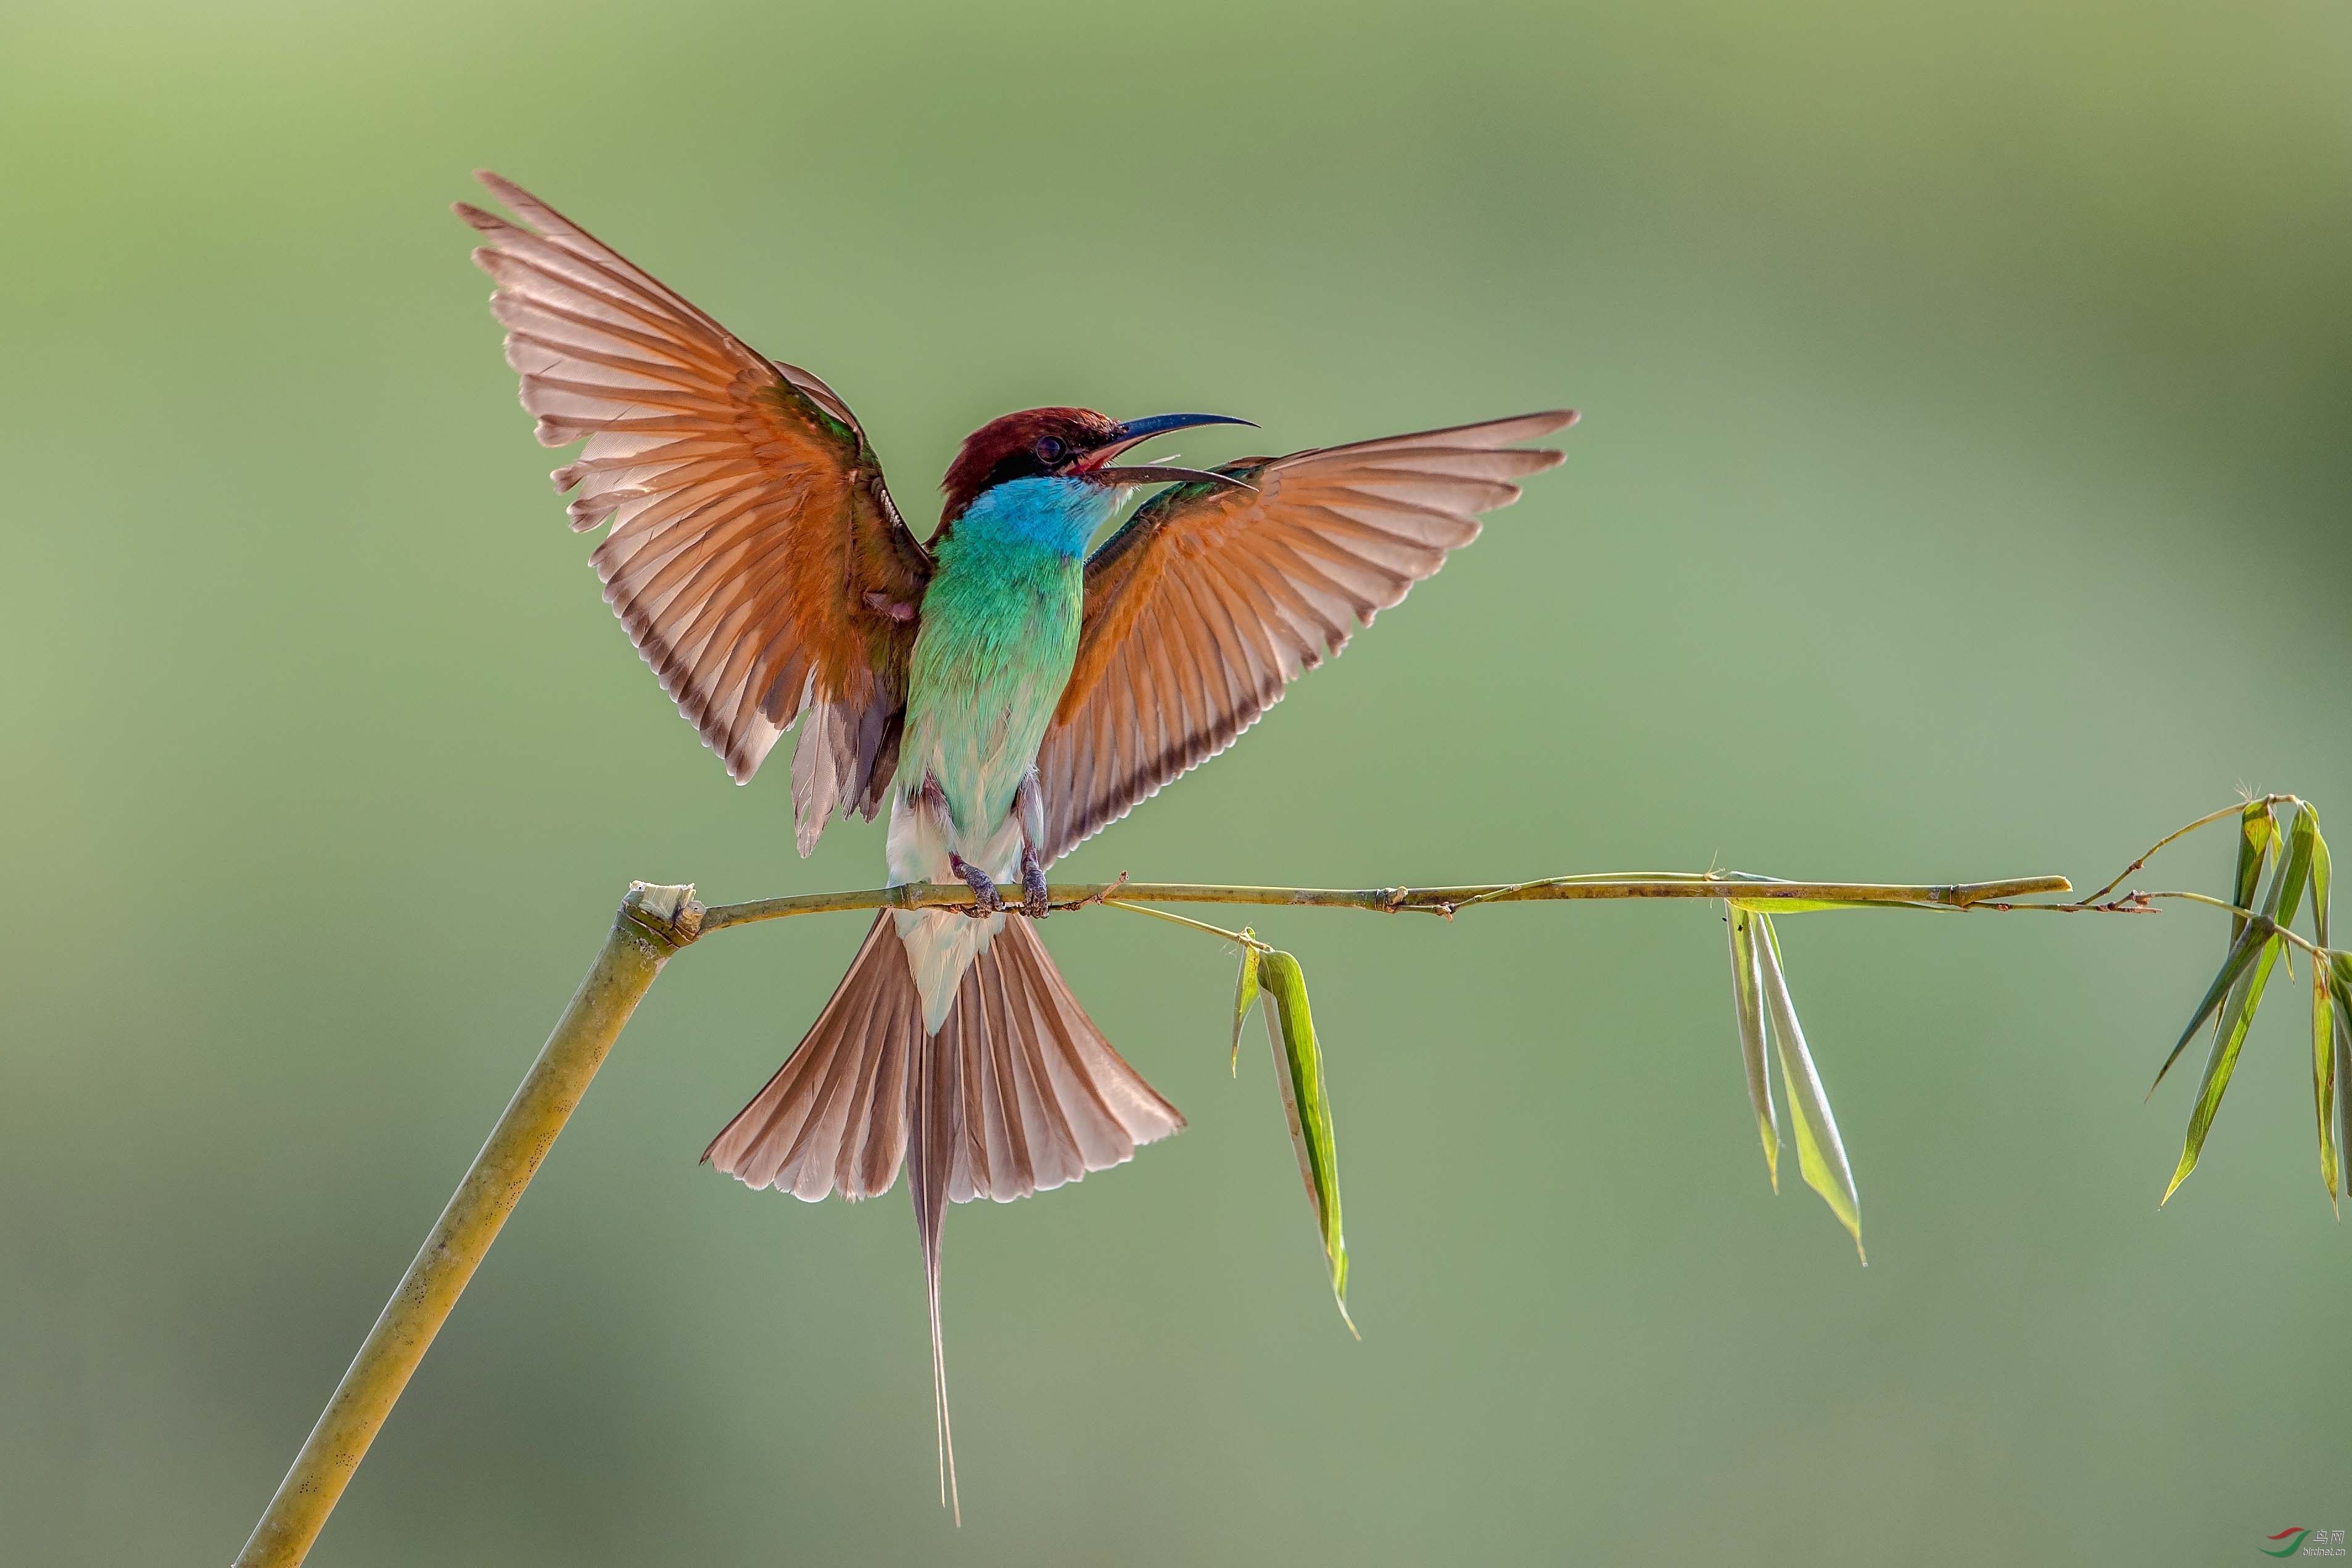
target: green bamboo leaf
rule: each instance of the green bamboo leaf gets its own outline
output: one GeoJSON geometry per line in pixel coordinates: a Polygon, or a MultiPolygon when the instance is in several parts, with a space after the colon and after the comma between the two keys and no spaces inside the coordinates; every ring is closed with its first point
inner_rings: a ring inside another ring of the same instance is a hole
{"type": "Polygon", "coordinates": [[[2325,949],[2329,943],[2331,863],[2328,849],[2312,808],[2306,804],[2303,808],[2303,817],[2309,822],[2313,847],[2310,875],[2311,898],[2317,944],[2325,949]]]}
{"type": "MultiPolygon", "coordinates": [[[[1237,1079],[1238,1058],[1244,1026],[1250,1010],[1259,995],[1258,950],[1245,941],[1243,947],[1234,1014],[1230,1070],[1237,1079]]],[[[1245,926],[1242,933],[1246,939],[1255,933],[1245,926]]]]}
{"type": "Polygon", "coordinates": [[[1753,916],[1764,940],[1755,943],[1763,1001],[1780,1060],[1803,1179],[1822,1197],[1852,1235],[1864,1267],[1857,1191],[1826,1094],[1811,1058],[1786,983],[1776,933],[1769,915],[1753,916]]]}
{"type": "Polygon", "coordinates": [[[1777,1194],[1777,1164],[1780,1146],[1772,1101],[1760,982],[1751,912],[1736,903],[1727,903],[1727,912],[1737,1026],[1751,1104],[1754,1110],[1773,1191],[1777,1194]]]}
{"type": "Polygon", "coordinates": [[[2342,1192],[2352,1196],[2352,990],[2334,985],[2335,1041],[2333,1079],[2336,1100],[2336,1140],[2342,1192]]]}
{"type": "Polygon", "coordinates": [[[2242,934],[2193,1014],[2192,1018],[2166,1058],[2148,1092],[2151,1097],[2188,1044],[2243,975],[2262,946],[2260,940],[2242,934]]]}
{"type": "MultiPolygon", "coordinates": [[[[2323,1173],[2327,1173],[2331,1148],[2335,1157],[2335,1172],[2328,1184],[2331,1205],[2336,1204],[2339,1192],[2352,1193],[2352,962],[2337,954],[2330,961],[2314,960],[2315,968],[2328,973],[2326,990],[2331,1005],[2333,1043],[2326,1077],[2334,1100],[2332,1144],[2329,1138],[2331,1108],[2323,1100],[2317,1110],[2321,1125],[2323,1173]]],[[[2310,878],[2314,929],[2319,947],[2329,946],[2332,895],[2332,858],[2313,808],[2305,804],[2302,812],[2310,824],[2314,845],[2310,878]]],[[[2315,1037],[2315,1074],[2324,1047],[2315,1037]]]]}
{"type": "Polygon", "coordinates": [[[2336,1207],[2339,1179],[2338,1151],[2332,1124],[2336,1109],[2335,1053],[2336,1032],[2333,998],[2326,967],[2314,963],[2313,1064],[2315,1114],[2323,1183],[2333,1207],[2336,1207]]]}
{"type": "MultiPolygon", "coordinates": [[[[2268,801],[2250,802],[2242,813],[2242,831],[2238,848],[2231,902],[2240,909],[2252,908],[2262,870],[2278,837],[2275,816],[2268,801]]],[[[2246,924],[2244,916],[2233,915],[2231,931],[2231,942],[2233,949],[2246,924]]]]}
{"type": "Polygon", "coordinates": [[[2256,955],[2251,967],[2242,971],[2221,1014],[2216,1037],[2186,1132],[2182,1154],[2159,1205],[2163,1205],[2196,1166],[2213,1120],[2227,1088],[2271,971],[2285,943],[2275,935],[2262,939],[2251,929],[2244,934],[2256,942],[2256,955]]]}
{"type": "Polygon", "coordinates": [[[1351,1335],[1357,1332],[1345,1305],[1349,1264],[1342,1229],[1334,1133],[1321,1055],[1301,969],[1294,955],[1271,949],[1261,953],[1257,969],[1270,1005],[1265,1009],[1266,1031],[1275,1059],[1289,1129],[1328,1266],[1336,1301],[1351,1335]]]}
{"type": "Polygon", "coordinates": [[[2343,1191],[2352,1196],[2352,955],[2338,953],[2333,955],[2330,985],[2334,999],[2336,1039],[2334,1073],[2336,1121],[2336,1139],[2343,1191]]]}
{"type": "MultiPolygon", "coordinates": [[[[2301,834],[2273,873],[2260,912],[2268,923],[2261,928],[2247,921],[2231,954],[2233,960],[2251,943],[2253,958],[2250,967],[2242,964],[2218,1015],[2215,1037],[2184,1142],[2184,1150],[2160,1206],[2195,1167],[2258,1007],[2270,973],[2286,944],[2274,931],[2284,910],[2291,913],[2310,868],[2312,835],[2301,834]]],[[[2276,837],[2274,820],[2270,832],[2276,837]]]]}
{"type": "Polygon", "coordinates": [[[2315,817],[2307,806],[2298,809],[2289,835],[2287,855],[2278,885],[2273,886],[2265,912],[2281,926],[2291,926],[2298,910],[2303,895],[2314,868],[2318,840],[2315,817]]]}
{"type": "MultiPolygon", "coordinates": [[[[2233,963],[2251,949],[2254,963],[2239,963],[2239,971],[2213,1026],[2213,1050],[2207,1056],[2204,1083],[2197,1087],[2197,1104],[2189,1108],[2189,1131],[2180,1142],[2180,1161],[2157,1205],[2163,1206],[2194,1170],[2230,1084],[2230,1074],[2237,1071],[2237,1053],[2246,1047],[2246,1031],[2253,1027],[2253,1013],[2263,1005],[2263,989],[2270,981],[2270,968],[2286,950],[2286,942],[2271,929],[2279,922],[2279,909],[2292,914],[2312,867],[2312,836],[2299,831],[2294,843],[2270,876],[2270,890],[2263,894],[2261,913],[2270,924],[2260,929],[2248,920],[2239,920],[2239,942],[2229,950],[2233,963]]],[[[2273,840],[2280,837],[2276,818],[2266,818],[2273,840]]],[[[2180,1056],[2180,1047],[2173,1047],[2173,1056],[2180,1056]]]]}
{"type": "Polygon", "coordinates": [[[1910,907],[1934,907],[1922,905],[1834,900],[1759,899],[1740,899],[1727,901],[1752,913],[1772,915],[1835,910],[1857,910],[1910,907]]]}

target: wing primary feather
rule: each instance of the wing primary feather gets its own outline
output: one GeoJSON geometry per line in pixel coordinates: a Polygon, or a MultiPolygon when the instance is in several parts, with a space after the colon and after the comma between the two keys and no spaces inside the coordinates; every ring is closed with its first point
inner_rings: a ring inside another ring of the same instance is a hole
{"type": "MultiPolygon", "coordinates": [[[[861,430],[840,396],[811,373],[759,356],[713,318],[520,186],[485,171],[481,182],[520,221],[461,202],[457,215],[483,238],[474,258],[497,285],[490,310],[507,331],[506,354],[541,442],[583,448],[551,474],[574,529],[609,528],[593,556],[611,604],[662,686],[738,781],[748,780],[810,700],[841,703],[859,715],[859,734],[885,735],[890,716],[867,712],[876,693],[901,692],[916,625],[879,619],[871,604],[919,605],[933,563],[900,519],[861,430]]],[[[879,742],[857,746],[860,794],[876,800],[881,786],[864,768],[887,755],[879,742]]],[[[796,824],[825,821],[796,790],[796,824]]]]}
{"type": "Polygon", "coordinates": [[[1051,861],[1228,745],[1281,698],[1288,681],[1341,652],[1357,629],[1396,605],[1480,531],[1476,516],[1518,500],[1517,479],[1559,464],[1560,452],[1513,445],[1570,426],[1575,415],[1555,410],[1228,464],[1217,471],[1249,479],[1253,491],[1177,485],[1148,500],[1088,558],[1079,658],[1038,757],[1049,825],[1040,858],[1051,861]]]}

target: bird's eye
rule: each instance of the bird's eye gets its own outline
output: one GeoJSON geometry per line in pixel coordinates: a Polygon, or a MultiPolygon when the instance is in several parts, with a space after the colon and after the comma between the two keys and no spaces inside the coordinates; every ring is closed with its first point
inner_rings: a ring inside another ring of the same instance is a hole
{"type": "Polygon", "coordinates": [[[1057,437],[1047,436],[1038,439],[1034,448],[1035,454],[1040,461],[1050,466],[1060,463],[1066,455],[1067,449],[1065,443],[1057,437]]]}

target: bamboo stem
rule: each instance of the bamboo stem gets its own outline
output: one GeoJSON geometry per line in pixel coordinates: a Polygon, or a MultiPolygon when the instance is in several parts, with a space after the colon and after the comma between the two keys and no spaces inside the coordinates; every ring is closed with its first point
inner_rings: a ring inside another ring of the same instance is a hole
{"type": "MultiPolygon", "coordinates": [[[[966,884],[929,884],[782,897],[706,909],[693,900],[691,886],[659,887],[634,884],[585,979],[362,1346],[236,1562],[234,1568],[299,1568],[367,1449],[639,1001],[668,958],[703,935],[729,927],[802,914],[877,909],[977,908],[966,884]]],[[[1963,910],[2023,895],[2072,890],[2059,876],[1939,885],[1780,881],[1735,874],[1650,873],[1567,877],[1517,883],[1350,889],[1118,881],[1057,885],[1049,889],[1055,907],[1067,910],[1093,904],[1210,903],[1334,908],[1445,915],[1483,902],[1691,899],[1963,910]]]]}
{"type": "MultiPolygon", "coordinates": [[[[411,1376],[635,1007],[667,959],[701,936],[733,926],[802,914],[874,909],[977,908],[966,884],[927,884],[783,897],[705,909],[690,888],[636,884],[625,897],[603,950],[356,1355],[236,1562],[234,1568],[299,1568],[411,1376]]],[[[1819,902],[1960,910],[2020,895],[2070,891],[2066,879],[2052,876],[1947,886],[1783,881],[1730,874],[1652,873],[1573,877],[1460,887],[1347,889],[1118,881],[1054,886],[1052,902],[1066,910],[1091,904],[1211,903],[1335,908],[1450,915],[1477,903],[1559,900],[1696,899],[1819,902]]]]}
{"type": "MultiPolygon", "coordinates": [[[[354,1359],[234,1567],[299,1568],[400,1394],[635,1007],[669,956],[712,931],[796,915],[877,909],[960,909],[978,914],[973,889],[961,882],[796,895],[706,908],[694,900],[692,886],[632,885],[604,948],[354,1359]]],[[[1478,904],[1539,900],[1710,900],[1793,905],[2063,912],[2147,912],[2154,899],[2195,900],[2270,924],[2274,933],[2322,958],[2326,951],[2254,913],[2193,892],[2140,892],[2105,901],[2131,873],[2184,834],[2242,810],[2236,805],[2203,817],[2160,841],[2095,896],[2070,903],[2015,904],[2019,897],[2072,892],[2069,880],[2057,875],[1958,884],[1791,882],[1727,872],[1578,875],[1504,884],[1353,889],[1118,881],[1052,885],[1048,896],[1057,910],[1103,904],[1156,915],[1238,942],[1240,934],[1138,905],[1176,903],[1312,907],[1452,915],[1478,904]]]]}
{"type": "MultiPolygon", "coordinates": [[[[1113,897],[1124,903],[1209,903],[1360,909],[1378,912],[1421,912],[1448,916],[1473,904],[1507,901],[1668,899],[1776,900],[1958,909],[2021,896],[2071,891],[2063,877],[2047,876],[1972,883],[1933,885],[1785,881],[1732,874],[1644,873],[1555,878],[1516,883],[1424,888],[1328,889],[1125,881],[1054,884],[1048,893],[1055,908],[1075,908],[1113,897]]],[[[892,888],[787,896],[711,907],[702,912],[700,929],[703,934],[741,924],[804,914],[873,909],[975,908],[973,892],[959,882],[906,884],[892,888]]]]}
{"type": "MultiPolygon", "coordinates": [[[[2110,882],[2079,902],[2084,906],[2097,906],[2135,872],[2144,868],[2149,860],[2168,846],[2200,828],[2229,817],[2240,816],[2256,801],[2250,799],[2236,803],[2203,816],[2166,836],[2128,865],[2110,882]]],[[[2299,798],[2290,795],[2273,794],[2261,798],[2261,804],[2273,805],[2286,804],[2301,807],[2304,804],[2299,798]]]]}
{"type": "Polygon", "coordinates": [[[234,1568],[293,1568],[303,1561],[390,1411],[636,1005],[667,958],[699,934],[691,888],[636,885],[624,900],[609,937],[557,1025],[364,1342],[238,1558],[234,1568]]]}

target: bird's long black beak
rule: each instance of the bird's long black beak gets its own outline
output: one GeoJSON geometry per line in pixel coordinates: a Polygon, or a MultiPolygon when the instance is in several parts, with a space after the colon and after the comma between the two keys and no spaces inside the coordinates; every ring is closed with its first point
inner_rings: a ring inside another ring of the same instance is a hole
{"type": "Polygon", "coordinates": [[[1213,425],[1251,425],[1249,421],[1227,416],[1202,414],[1169,414],[1123,423],[1116,437],[1085,455],[1079,470],[1100,482],[1110,485],[1131,486],[1168,482],[1183,483],[1204,482],[1219,486],[1246,489],[1252,488],[1235,478],[1205,470],[1163,465],[1108,467],[1120,454],[1152,437],[1181,429],[1213,425]]]}

